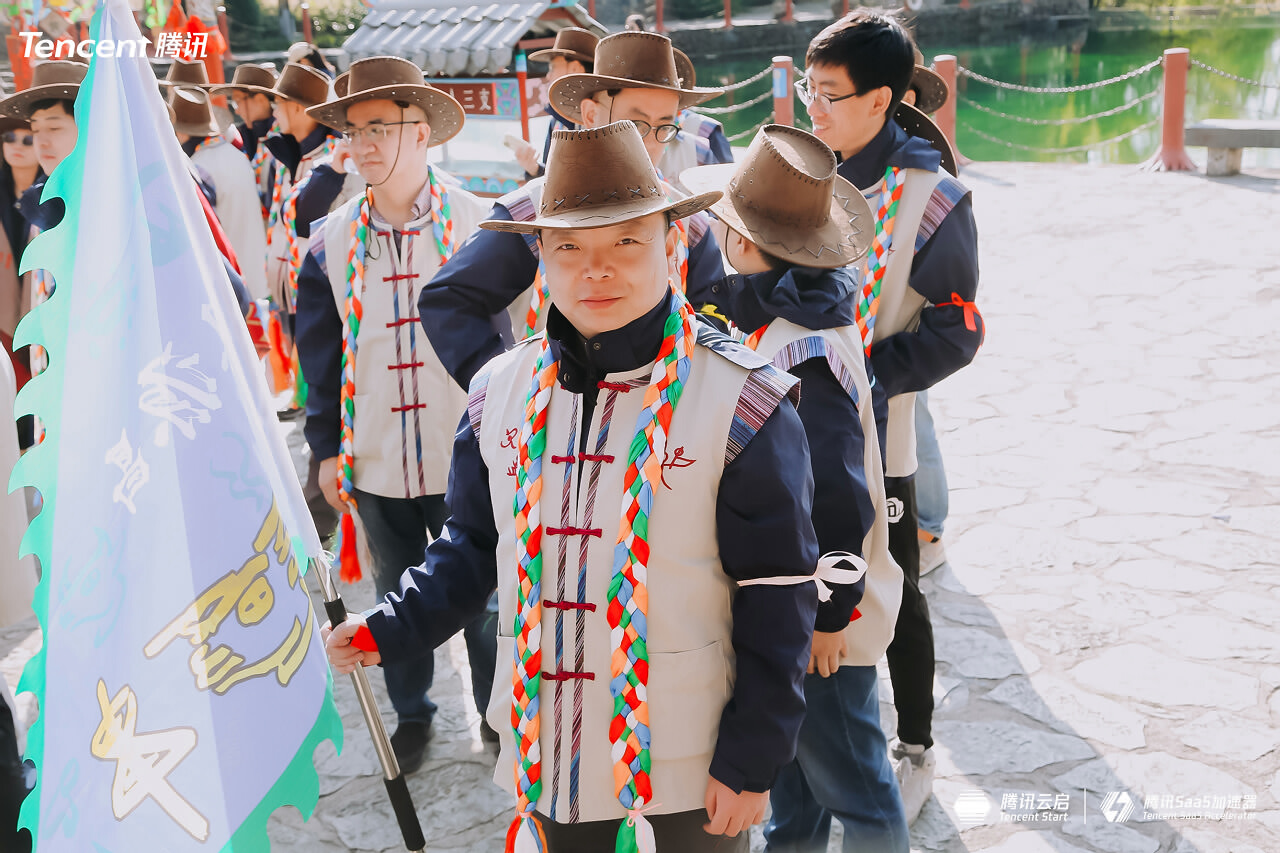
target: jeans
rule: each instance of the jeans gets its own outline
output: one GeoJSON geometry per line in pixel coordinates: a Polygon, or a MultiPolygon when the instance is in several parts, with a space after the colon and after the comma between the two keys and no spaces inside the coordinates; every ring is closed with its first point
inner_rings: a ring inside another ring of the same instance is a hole
{"type": "MultiPolygon", "coordinates": [[[[449,512],[443,495],[430,495],[412,499],[392,498],[357,491],[356,498],[374,564],[372,568],[377,594],[380,600],[388,593],[400,591],[400,578],[408,567],[422,565],[427,544],[440,534],[449,512]]],[[[427,695],[433,681],[434,655],[425,655],[417,660],[383,666],[388,693],[400,722],[431,723],[437,708],[427,695]]],[[[492,598],[489,607],[464,628],[463,632],[471,665],[471,681],[476,708],[483,718],[492,689],[497,643],[497,602],[492,598]]]]}
{"type": "Polygon", "coordinates": [[[898,787],[888,756],[887,743],[880,725],[876,668],[872,666],[842,666],[829,679],[813,673],[805,676],[806,717],[800,732],[796,759],[782,770],[771,793],[772,818],[765,829],[768,853],[826,853],[833,814],[844,828],[843,850],[849,853],[907,853],[909,847],[908,830],[898,787]]]}
{"type": "Polygon", "coordinates": [[[932,417],[928,408],[927,391],[921,391],[916,394],[914,407],[918,466],[915,477],[919,529],[941,539],[949,508],[948,483],[932,417]]]}
{"type": "Polygon", "coordinates": [[[934,705],[932,692],[935,666],[934,640],[927,602],[919,587],[919,545],[914,483],[911,477],[901,478],[885,477],[885,489],[889,512],[889,551],[903,571],[903,593],[893,639],[886,652],[898,718],[898,736],[904,743],[932,746],[931,723],[934,705]]]}

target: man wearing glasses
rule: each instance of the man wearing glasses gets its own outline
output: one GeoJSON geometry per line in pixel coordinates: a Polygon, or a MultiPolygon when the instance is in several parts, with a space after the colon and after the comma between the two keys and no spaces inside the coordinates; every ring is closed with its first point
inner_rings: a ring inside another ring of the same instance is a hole
{"type": "MultiPolygon", "coordinates": [[[[420,564],[428,542],[439,535],[448,514],[445,495],[455,431],[467,404],[467,394],[452,382],[417,326],[416,303],[423,285],[477,227],[488,206],[428,166],[427,150],[460,132],[464,111],[450,95],[425,84],[420,68],[397,57],[376,57],[353,62],[342,96],[306,110],[310,119],[344,133],[347,152],[367,188],[322,219],[310,223],[310,241],[299,274],[296,341],[303,372],[310,384],[304,433],[319,467],[319,482],[327,500],[343,517],[344,534],[354,534],[354,511],[366,532],[378,597],[399,589],[399,577],[407,567],[420,564]]],[[[400,723],[391,741],[405,773],[421,766],[436,707],[427,696],[433,677],[433,659],[428,657],[384,668],[388,691],[400,723]]],[[[493,681],[496,630],[483,614],[466,629],[476,706],[483,714],[493,681]]]]}
{"type": "MultiPolygon", "coordinates": [[[[498,231],[478,232],[422,292],[418,306],[423,325],[440,360],[460,386],[467,388],[473,375],[511,340],[501,312],[508,312],[516,340],[542,328],[549,297],[536,240],[522,234],[498,231]]],[[[641,134],[647,154],[655,165],[679,129],[676,122],[680,109],[712,99],[721,90],[687,87],[681,82],[670,40],[654,33],[622,32],[599,40],[592,74],[569,74],[555,81],[548,96],[552,107],[565,118],[585,128],[599,128],[623,119],[633,122],[641,134]]],[[[709,230],[709,218],[701,212],[685,220],[671,276],[696,308],[716,302],[725,272],[718,245],[709,230]]],[[[499,200],[489,213],[490,220],[531,221],[540,214],[543,181],[537,178],[499,200]]],[[[685,195],[667,184],[663,187],[672,199],[685,195]]]]}
{"type": "MultiPolygon", "coordinates": [[[[919,551],[913,477],[916,467],[913,396],[970,363],[983,339],[985,325],[973,302],[978,281],[977,238],[969,191],[941,166],[945,156],[925,139],[904,128],[930,129],[927,117],[900,103],[911,82],[915,65],[913,41],[897,20],[867,9],[857,9],[819,33],[807,49],[805,78],[796,87],[812,121],[814,131],[839,157],[838,174],[862,190],[875,214],[877,248],[869,253],[855,312],[874,376],[873,397],[878,416],[887,409],[882,438],[889,520],[889,550],[904,573],[903,595],[894,637],[887,654],[898,718],[898,737],[891,750],[908,823],[916,817],[931,793],[935,764],[931,734],[934,646],[927,605],[919,587],[919,551]]],[[[814,785],[823,775],[815,769],[815,779],[807,779],[807,800],[785,815],[777,811],[769,835],[769,850],[826,850],[825,829],[840,803],[824,802],[814,785]],[[804,845],[822,834],[821,847],[804,845]]]]}

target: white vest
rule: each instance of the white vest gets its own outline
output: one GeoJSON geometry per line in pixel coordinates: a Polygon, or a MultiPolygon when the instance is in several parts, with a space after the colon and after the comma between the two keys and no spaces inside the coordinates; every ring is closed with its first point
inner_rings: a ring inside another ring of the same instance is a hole
{"type": "Polygon", "coordinates": [[[848,648],[847,665],[874,666],[892,641],[902,594],[903,573],[888,550],[888,523],[879,443],[860,336],[856,325],[818,331],[806,329],[783,319],[774,319],[760,340],[757,351],[773,360],[775,367],[786,371],[812,357],[824,355],[837,379],[855,401],[864,438],[864,473],[871,502],[875,509],[874,521],[863,542],[862,556],[867,564],[863,597],[857,608],[857,615],[845,630],[848,648]]]}
{"type": "MultiPolygon", "coordinates": [[[[276,210],[276,220],[269,233],[266,263],[266,276],[271,295],[278,306],[294,308],[285,298],[289,275],[290,257],[288,238],[283,209],[276,210]]],[[[294,180],[290,180],[286,168],[280,199],[280,208],[284,206],[296,184],[300,182],[319,164],[327,160],[317,157],[324,146],[323,142],[319,146],[302,156],[296,171],[294,180]]],[[[304,258],[308,249],[309,239],[294,235],[299,259],[304,258]]]]}
{"type": "Polygon", "coordinates": [[[253,168],[243,153],[221,138],[201,147],[191,158],[193,162],[208,173],[213,183],[216,195],[215,212],[236,255],[245,287],[253,299],[265,298],[267,294],[265,265],[266,245],[264,226],[253,168]]]}
{"type": "MultiPolygon", "coordinates": [[[[355,375],[354,485],[362,491],[387,497],[408,498],[445,493],[454,438],[468,396],[446,373],[418,320],[417,297],[441,264],[429,213],[405,226],[398,250],[390,227],[374,210],[371,215],[355,375]]],[[[346,319],[346,262],[350,239],[350,218],[362,196],[347,201],[326,219],[323,230],[325,266],[340,318],[346,319]]],[[[454,240],[460,245],[484,218],[489,206],[461,188],[450,188],[454,240]]]]}
{"type": "MultiPolygon", "coordinates": [[[[689,377],[672,421],[661,483],[656,485],[649,527],[648,599],[649,707],[653,790],[657,814],[702,809],[722,711],[732,694],[735,677],[731,608],[736,584],[721,568],[716,531],[716,502],[739,397],[761,400],[760,407],[771,412],[795,386],[794,378],[770,369],[762,357],[741,349],[723,356],[699,344],[694,349],[689,377]],[[753,387],[742,393],[749,376],[753,387]]],[[[609,727],[613,716],[610,661],[613,648],[607,616],[608,592],[620,520],[627,455],[652,367],[634,371],[609,375],[605,381],[635,385],[629,392],[601,389],[590,424],[581,423],[581,398],[556,385],[549,402],[541,504],[543,530],[542,635],[543,672],[556,673],[556,623],[563,621],[563,670],[593,673],[594,680],[542,681],[539,696],[543,788],[536,808],[560,822],[571,822],[570,790],[575,692],[581,696],[579,822],[625,817],[615,794],[609,727]],[[555,462],[552,457],[576,455],[584,430],[587,453],[611,456],[613,461],[555,462]],[[594,612],[558,610],[545,605],[558,600],[593,604],[594,612]],[[598,529],[600,536],[550,534],[551,528],[598,529]],[[577,598],[578,566],[585,565],[585,597],[577,598]],[[583,664],[575,664],[577,630],[583,631],[583,664]],[[610,415],[604,447],[597,446],[606,412],[610,415]]],[[[513,508],[519,430],[525,419],[525,400],[543,337],[538,336],[493,360],[472,382],[470,413],[489,474],[498,544],[497,561],[500,612],[497,663],[487,718],[502,740],[494,781],[511,792],[517,753],[512,735],[514,622],[517,610],[516,538],[513,508]]]]}
{"type": "MultiPolygon", "coordinates": [[[[924,212],[936,186],[945,173],[913,169],[905,169],[905,183],[894,222],[893,245],[881,289],[873,337],[873,344],[901,331],[913,331],[918,327],[920,314],[928,301],[908,285],[915,252],[915,241],[924,212]]],[[[914,420],[914,392],[901,394],[889,399],[885,457],[886,477],[905,477],[914,474],[917,468],[914,420]]],[[[877,209],[882,182],[863,191],[873,210],[877,209]]]]}

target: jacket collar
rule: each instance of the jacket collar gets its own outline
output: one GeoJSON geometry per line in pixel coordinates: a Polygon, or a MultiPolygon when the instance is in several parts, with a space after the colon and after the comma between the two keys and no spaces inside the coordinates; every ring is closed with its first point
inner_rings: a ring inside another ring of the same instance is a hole
{"type": "Polygon", "coordinates": [[[876,186],[889,166],[935,172],[940,168],[941,156],[926,140],[909,135],[896,121],[888,120],[877,134],[862,150],[841,162],[837,170],[838,174],[863,191],[876,186]]]}
{"type": "Polygon", "coordinates": [[[667,295],[649,312],[618,329],[601,333],[591,338],[583,337],[553,304],[548,312],[547,333],[552,350],[558,359],[560,385],[573,393],[583,393],[607,375],[633,371],[650,364],[656,359],[663,340],[666,321],[673,307],[674,295],[667,295]]]}
{"type": "Polygon", "coordinates": [[[749,275],[732,275],[725,278],[729,288],[730,315],[743,331],[751,333],[769,324],[775,318],[785,319],[801,327],[813,330],[836,328],[853,324],[855,320],[853,307],[857,292],[856,280],[848,268],[826,269],[804,267],[792,265],[783,270],[775,270],[749,275]]]}

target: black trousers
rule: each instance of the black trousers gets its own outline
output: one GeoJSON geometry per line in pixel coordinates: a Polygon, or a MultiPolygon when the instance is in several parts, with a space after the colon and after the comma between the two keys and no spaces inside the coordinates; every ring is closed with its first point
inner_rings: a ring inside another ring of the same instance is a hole
{"type": "Polygon", "coordinates": [[[897,730],[899,739],[905,743],[932,746],[931,725],[934,706],[932,693],[935,667],[934,641],[927,602],[919,587],[919,545],[916,500],[913,477],[897,478],[885,477],[885,489],[889,512],[889,550],[904,574],[902,600],[896,624],[895,636],[886,653],[898,719],[897,730]]]}
{"type": "Polygon", "coordinates": [[[17,853],[30,850],[30,835],[24,831],[20,839],[17,834],[17,821],[20,807],[27,793],[23,769],[17,747],[15,723],[7,702],[0,700],[0,851],[7,853],[17,853]]]}
{"type": "MultiPolygon", "coordinates": [[[[749,832],[744,830],[735,838],[708,835],[702,828],[709,819],[705,810],[698,810],[662,815],[648,815],[647,819],[653,828],[658,851],[676,851],[680,853],[749,853],[749,832]]],[[[547,853],[612,853],[615,849],[617,834],[622,820],[610,820],[573,824],[556,823],[540,813],[535,813],[547,839],[547,853]]]]}

